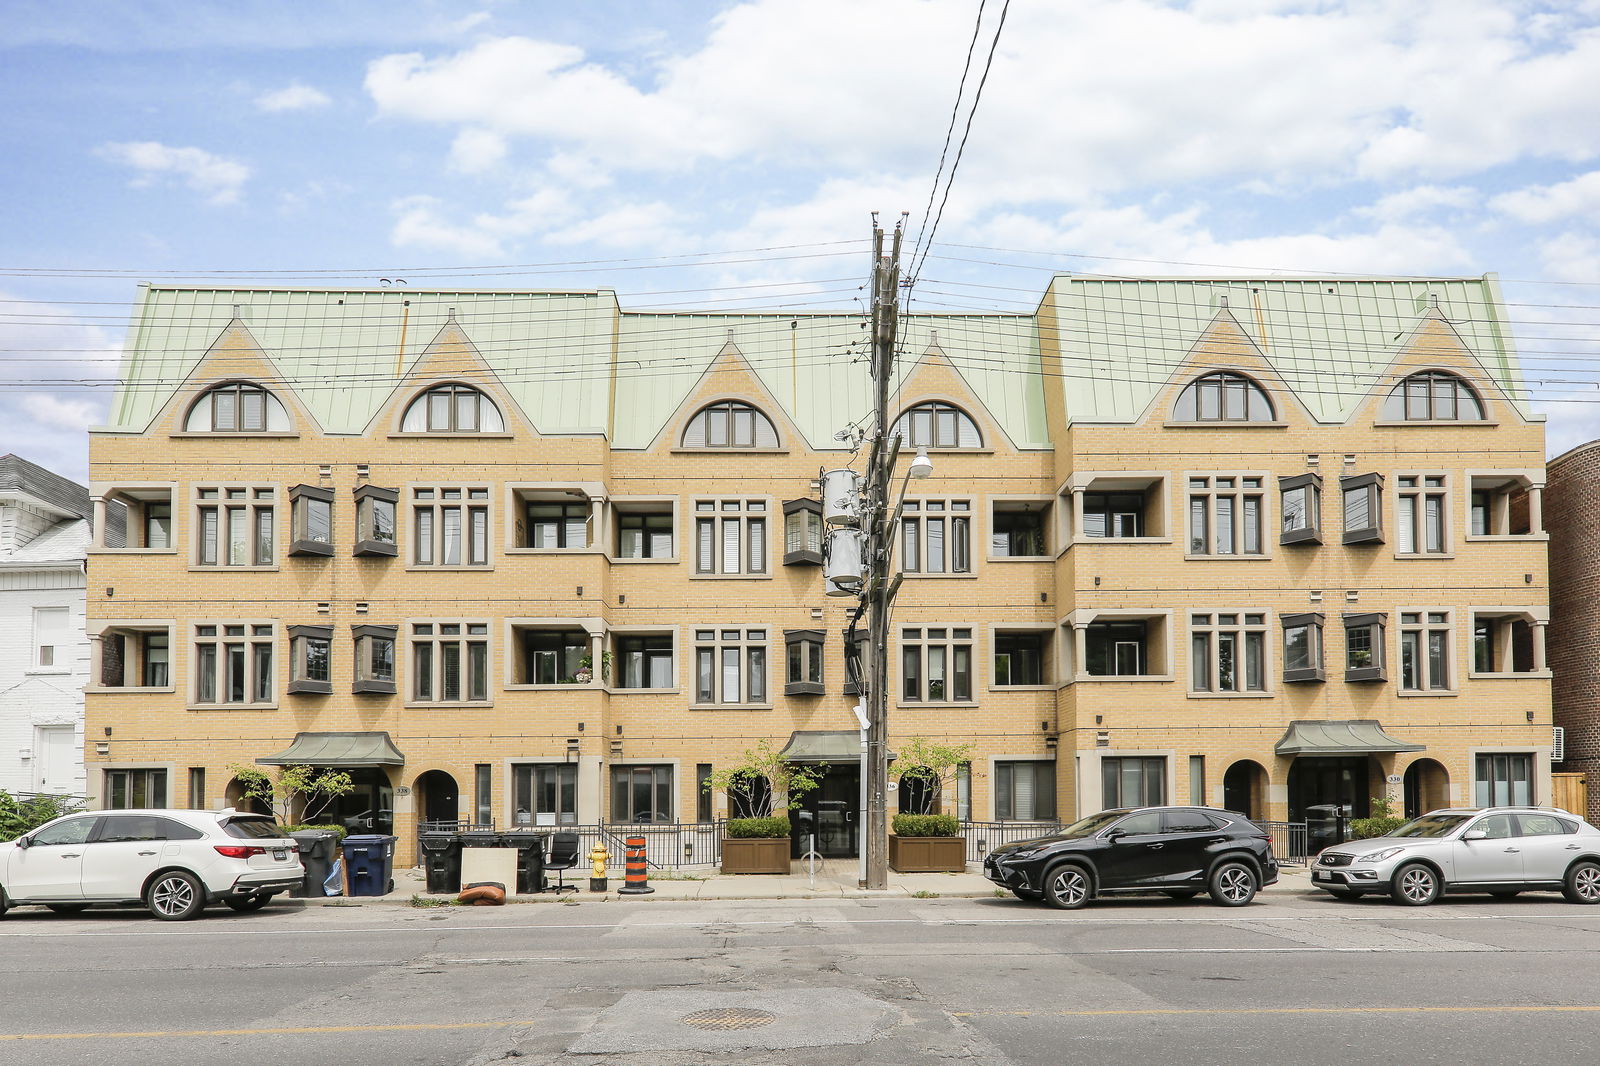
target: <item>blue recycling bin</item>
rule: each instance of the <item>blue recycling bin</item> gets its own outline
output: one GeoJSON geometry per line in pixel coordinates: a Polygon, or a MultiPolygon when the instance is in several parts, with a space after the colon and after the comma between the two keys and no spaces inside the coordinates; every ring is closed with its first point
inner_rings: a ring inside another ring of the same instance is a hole
{"type": "Polygon", "coordinates": [[[393,890],[391,868],[396,837],[391,835],[368,834],[347,836],[342,843],[343,855],[350,896],[384,896],[393,890]]]}

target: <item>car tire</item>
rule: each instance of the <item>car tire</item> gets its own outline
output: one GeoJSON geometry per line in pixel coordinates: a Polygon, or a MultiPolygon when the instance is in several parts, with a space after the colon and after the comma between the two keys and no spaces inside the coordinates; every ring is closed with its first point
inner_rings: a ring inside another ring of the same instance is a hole
{"type": "Polygon", "coordinates": [[[1183,901],[1194,899],[1199,894],[1199,890],[1193,889],[1175,889],[1173,890],[1164,890],[1163,894],[1174,900],[1183,901]]]}
{"type": "Polygon", "coordinates": [[[225,900],[225,905],[234,911],[240,913],[250,913],[261,910],[272,898],[271,894],[260,894],[251,896],[225,900]]]}
{"type": "Polygon", "coordinates": [[[1439,875],[1433,868],[1421,863],[1407,863],[1394,872],[1390,888],[1391,897],[1396,903],[1407,906],[1424,906],[1435,902],[1441,893],[1442,883],[1439,875]]]}
{"type": "Polygon", "coordinates": [[[1061,909],[1077,909],[1083,907],[1092,896],[1092,883],[1087,870],[1075,864],[1067,863],[1054,868],[1046,874],[1044,899],[1052,906],[1061,909]]]}
{"type": "Polygon", "coordinates": [[[200,914],[206,903],[204,887],[198,879],[183,870],[164,872],[153,879],[146,893],[146,905],[155,918],[166,921],[183,921],[193,919],[200,914]]]}
{"type": "Polygon", "coordinates": [[[1010,890],[1014,896],[1020,900],[1031,902],[1037,902],[1042,901],[1044,897],[1043,893],[1034,890],[1014,888],[1010,890]]]}
{"type": "Polygon", "coordinates": [[[3,888],[4,887],[0,887],[0,918],[2,918],[11,906],[10,902],[3,888]]]}
{"type": "Polygon", "coordinates": [[[1242,862],[1230,861],[1219,864],[1212,872],[1208,880],[1208,892],[1213,902],[1219,906],[1232,907],[1244,906],[1254,899],[1259,887],[1259,878],[1252,867],[1242,862]]]}
{"type": "Polygon", "coordinates": [[[79,913],[87,909],[89,905],[88,903],[57,903],[46,905],[48,909],[57,914],[68,915],[79,913]]]}
{"type": "Polygon", "coordinates": [[[1591,861],[1582,861],[1573,865],[1568,871],[1563,888],[1563,894],[1568,902],[1589,905],[1600,903],[1600,866],[1591,861]]]}

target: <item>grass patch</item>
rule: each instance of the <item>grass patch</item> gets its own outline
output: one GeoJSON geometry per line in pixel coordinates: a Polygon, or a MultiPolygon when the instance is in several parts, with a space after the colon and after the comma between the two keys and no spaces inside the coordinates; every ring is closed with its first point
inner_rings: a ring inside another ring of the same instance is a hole
{"type": "Polygon", "coordinates": [[[413,894],[408,902],[409,906],[416,908],[433,908],[450,907],[459,905],[458,901],[450,898],[432,897],[417,894],[413,894]]]}
{"type": "Polygon", "coordinates": [[[934,892],[927,890],[919,890],[911,894],[912,898],[923,899],[933,899],[940,898],[940,893],[934,892]]]}

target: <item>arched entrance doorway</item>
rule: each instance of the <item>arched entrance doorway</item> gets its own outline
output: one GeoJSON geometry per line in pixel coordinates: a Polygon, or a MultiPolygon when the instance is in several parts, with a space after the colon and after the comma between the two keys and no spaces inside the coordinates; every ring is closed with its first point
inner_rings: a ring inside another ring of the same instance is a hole
{"type": "Polygon", "coordinates": [[[460,820],[459,789],[453,776],[441,770],[429,770],[419,775],[413,783],[413,791],[416,797],[416,805],[421,821],[429,823],[455,823],[460,820]]]}
{"type": "Polygon", "coordinates": [[[236,777],[231,779],[224,792],[226,806],[245,812],[270,815],[274,813],[268,804],[260,800],[245,794],[246,784],[236,777]]]}
{"type": "Polygon", "coordinates": [[[1307,827],[1308,847],[1312,853],[1341,840],[1348,829],[1349,819],[1369,817],[1373,775],[1372,760],[1369,756],[1334,757],[1330,756],[1297,756],[1291,764],[1288,776],[1289,817],[1291,821],[1304,821],[1307,827]]]}
{"type": "Polygon", "coordinates": [[[1440,763],[1431,759],[1417,759],[1406,768],[1403,778],[1404,816],[1412,819],[1432,810],[1448,806],[1448,773],[1440,763]]]}
{"type": "Polygon", "coordinates": [[[1241,760],[1228,767],[1223,777],[1223,805],[1227,810],[1239,812],[1254,820],[1264,819],[1266,811],[1267,773],[1259,764],[1250,760],[1241,760]]]}

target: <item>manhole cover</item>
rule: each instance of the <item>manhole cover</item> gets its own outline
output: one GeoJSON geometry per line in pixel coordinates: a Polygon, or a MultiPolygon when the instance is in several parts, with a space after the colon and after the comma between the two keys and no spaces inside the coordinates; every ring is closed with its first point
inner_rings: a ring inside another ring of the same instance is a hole
{"type": "Polygon", "coordinates": [[[702,1010],[685,1015],[680,1019],[684,1023],[703,1030],[723,1031],[753,1029],[771,1024],[777,1019],[775,1014],[759,1009],[739,1007],[725,1007],[702,1010]]]}

